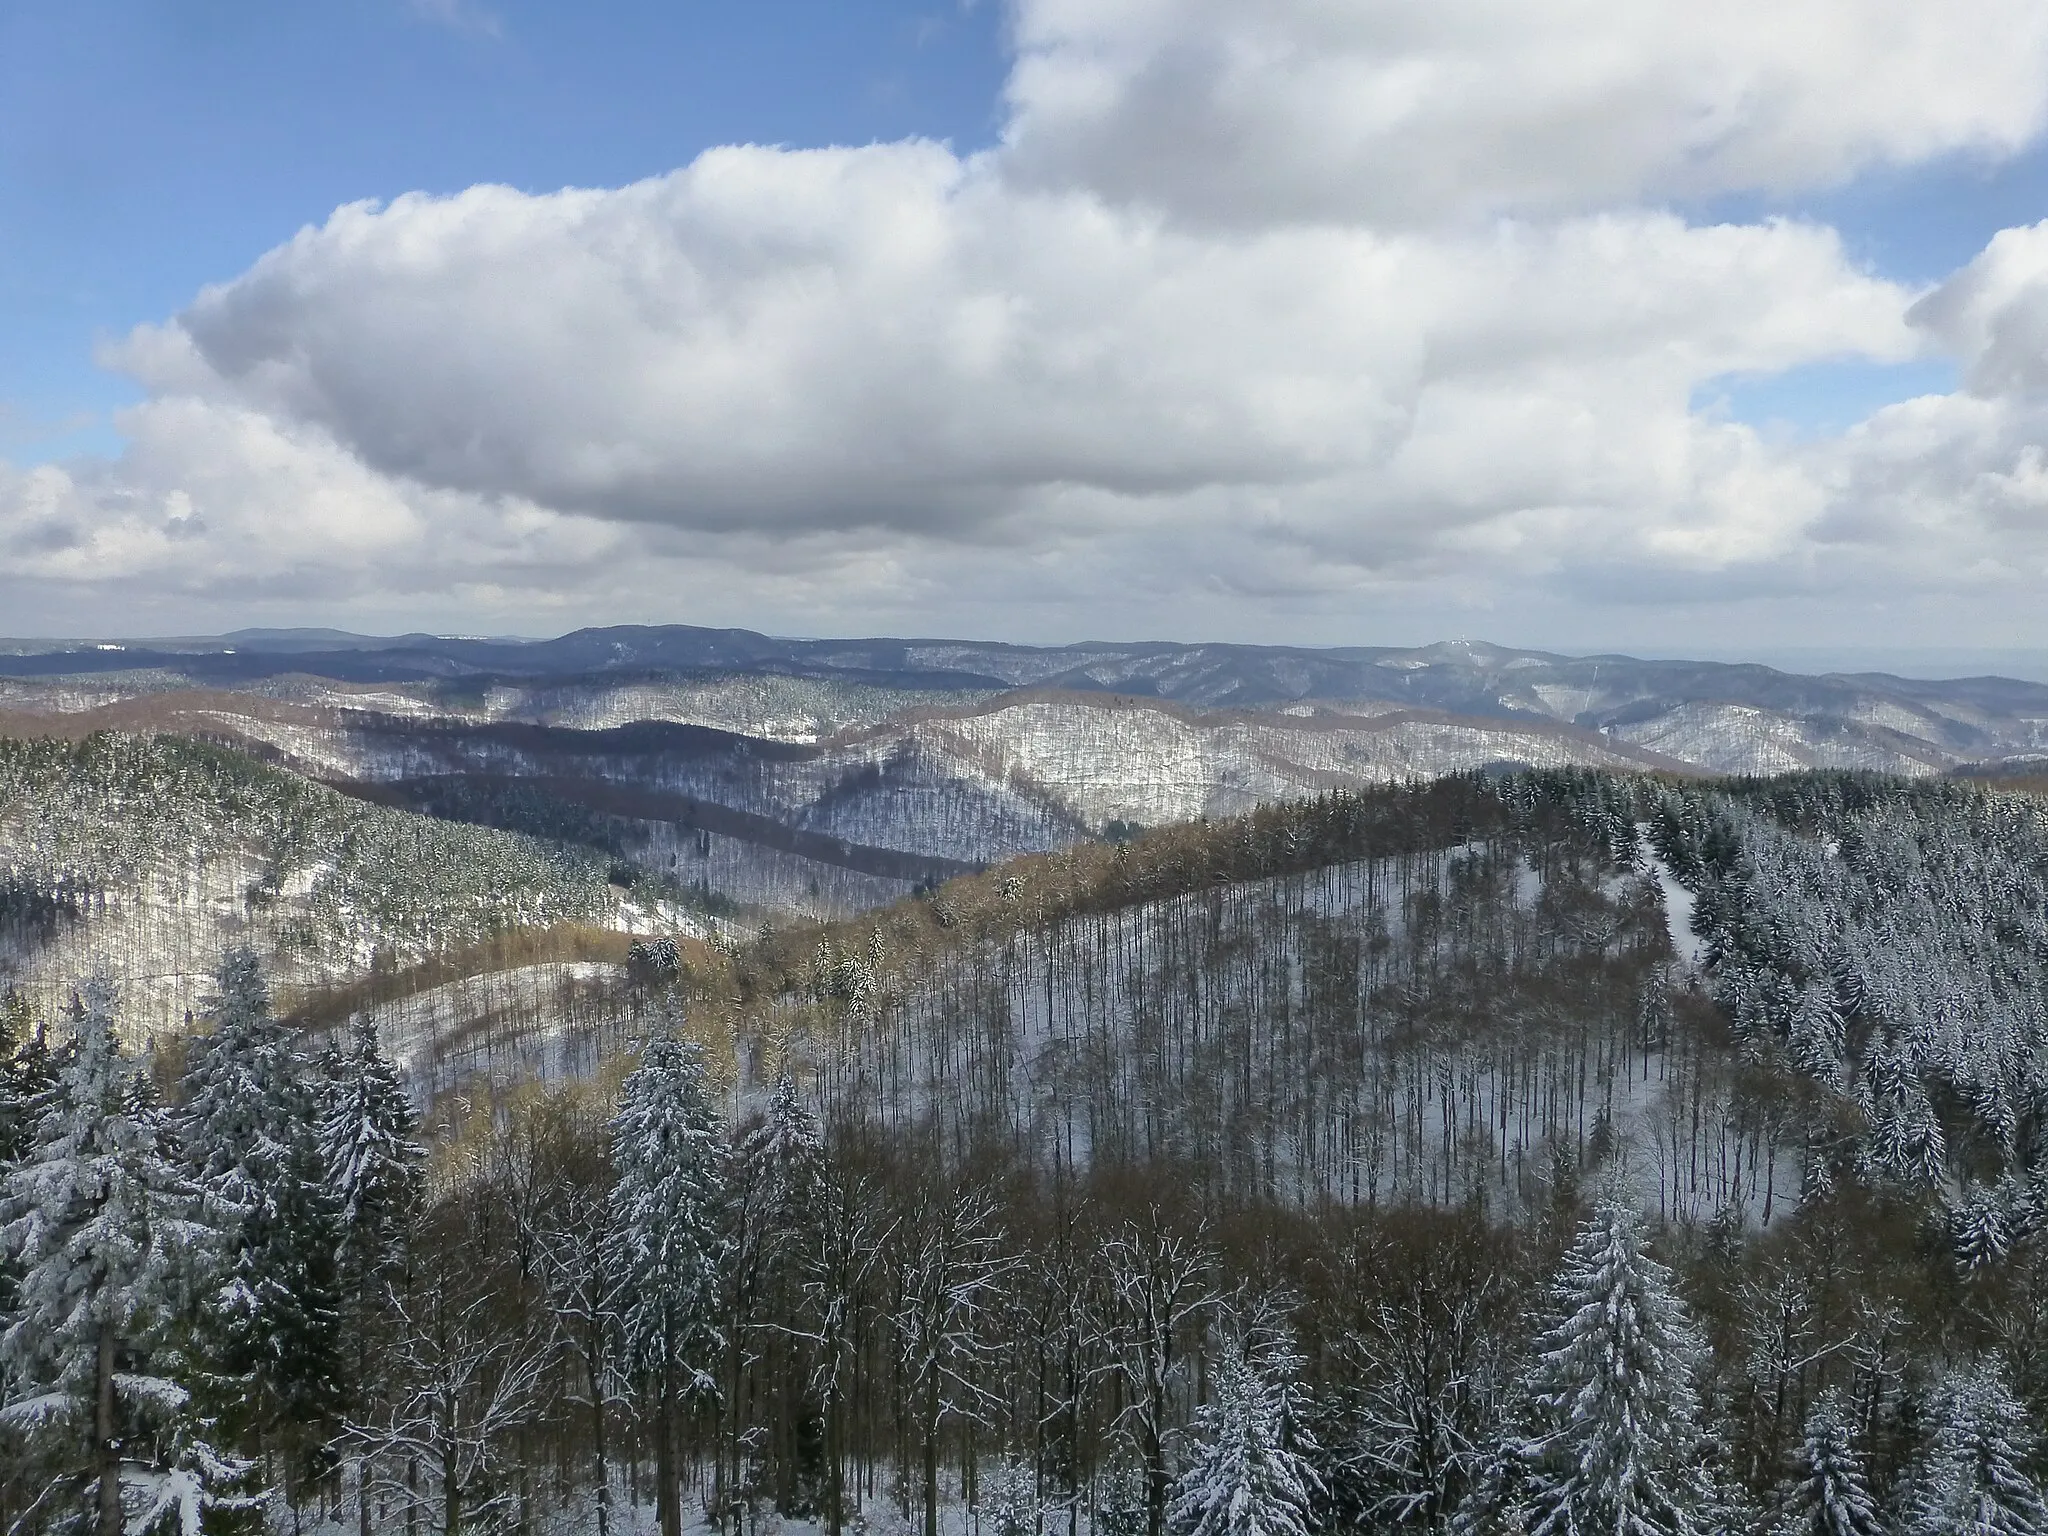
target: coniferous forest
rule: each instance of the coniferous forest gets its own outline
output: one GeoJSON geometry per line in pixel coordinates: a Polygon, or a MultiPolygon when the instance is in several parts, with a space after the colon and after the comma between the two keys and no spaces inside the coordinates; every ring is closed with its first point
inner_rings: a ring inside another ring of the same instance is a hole
{"type": "MultiPolygon", "coordinates": [[[[538,993],[450,1052],[403,1032],[397,984],[287,993],[256,948],[225,949],[189,1031],[134,1027],[111,967],[0,1005],[0,1524],[10,1531],[470,1532],[898,1531],[926,1536],[1307,1536],[1313,1532],[1898,1534],[2048,1531],[2048,811],[2033,797],[1837,773],[1710,783],[1559,772],[1473,775],[1320,799],[1015,861],[851,921],[639,942],[560,1014],[538,993]]],[[[467,903],[436,978],[480,932],[467,903]]]]}

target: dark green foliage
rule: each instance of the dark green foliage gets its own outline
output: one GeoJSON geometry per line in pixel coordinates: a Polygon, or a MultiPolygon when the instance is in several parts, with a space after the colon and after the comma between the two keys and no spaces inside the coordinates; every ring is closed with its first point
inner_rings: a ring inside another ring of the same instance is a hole
{"type": "Polygon", "coordinates": [[[205,1015],[211,1031],[191,1041],[183,1085],[184,1154],[221,1233],[221,1249],[198,1331],[217,1379],[210,1394],[222,1414],[264,1444],[281,1442],[293,1462],[286,1473],[300,1477],[312,1470],[307,1458],[340,1406],[342,1382],[337,1252],[342,1231],[317,1135],[316,1103],[305,1062],[273,1015],[259,962],[253,952],[240,948],[223,957],[205,1015]]]}

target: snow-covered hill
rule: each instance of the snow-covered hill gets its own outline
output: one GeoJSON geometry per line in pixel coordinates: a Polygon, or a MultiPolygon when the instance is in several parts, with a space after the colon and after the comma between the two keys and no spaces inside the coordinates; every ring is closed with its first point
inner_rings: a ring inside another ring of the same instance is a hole
{"type": "Polygon", "coordinates": [[[1763,666],[1544,653],[1464,641],[1401,649],[1090,642],[1059,648],[944,640],[787,640],[741,631],[670,626],[587,630],[544,642],[483,641],[415,635],[382,640],[320,632],[262,632],[202,641],[0,645],[0,677],[47,680],[77,706],[97,693],[197,686],[256,691],[351,707],[598,728],[644,718],[703,724],[771,740],[818,741],[842,729],[876,724],[910,706],[954,707],[1018,688],[1117,693],[1213,709],[1268,711],[1317,700],[1354,712],[1390,708],[1547,721],[1661,746],[1700,769],[1733,772],[1774,765],[1887,766],[1906,773],[2048,749],[2048,686],[1988,676],[1931,682],[1873,673],[1798,676],[1763,666]]]}
{"type": "Polygon", "coordinates": [[[329,984],[515,928],[582,923],[637,932],[686,926],[694,920],[675,908],[638,905],[607,880],[607,865],[597,856],[511,834],[372,806],[231,752],[176,740],[102,735],[77,744],[0,741],[0,988],[19,987],[47,1019],[58,1016],[76,979],[104,965],[124,990],[124,1027],[143,1033],[182,1027],[227,944],[254,944],[286,992],[329,984]]]}
{"type": "Polygon", "coordinates": [[[1495,765],[1757,774],[1839,767],[1925,777],[2048,752],[2048,687],[1984,677],[1937,684],[1876,675],[1800,677],[1761,667],[1557,656],[1462,642],[1407,650],[1097,644],[1048,649],[946,641],[803,641],[678,628],[597,630],[534,643],[278,634],[0,655],[0,735],[83,735],[98,728],[185,733],[241,744],[300,770],[397,805],[518,830],[579,837],[612,858],[720,901],[829,919],[888,901],[968,867],[1188,818],[1224,816],[1304,795],[1495,765]]]}
{"type": "MultiPolygon", "coordinates": [[[[345,709],[225,692],[156,695],[51,721],[73,735],[101,724],[217,735],[251,742],[304,771],[336,780],[378,784],[469,775],[630,786],[677,802],[649,806],[634,819],[745,839],[748,829],[704,814],[712,807],[765,821],[798,835],[782,852],[909,884],[925,873],[868,856],[885,851],[966,865],[1063,846],[1117,823],[1149,825],[1219,815],[1334,788],[1427,777],[1496,763],[1680,770],[1684,764],[1628,742],[1537,718],[1445,716],[1425,711],[1296,705],[1283,712],[1199,711],[1161,701],[1092,693],[1026,691],[950,707],[928,705],[811,740],[771,739],[695,724],[644,723],[601,730],[345,709]]],[[[649,829],[643,834],[664,858],[676,851],[649,829]]]]}

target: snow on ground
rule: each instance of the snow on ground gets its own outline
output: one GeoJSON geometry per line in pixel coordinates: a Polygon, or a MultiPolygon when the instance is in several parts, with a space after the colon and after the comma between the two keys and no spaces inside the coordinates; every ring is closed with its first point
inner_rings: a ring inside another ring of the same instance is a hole
{"type": "MultiPolygon", "coordinates": [[[[247,889],[263,874],[263,862],[251,854],[213,858],[151,870],[134,888],[112,890],[91,902],[83,920],[67,920],[10,944],[0,941],[0,982],[18,986],[42,1019],[62,1019],[78,979],[103,967],[113,975],[120,992],[119,1019],[124,1036],[133,1045],[153,1035],[180,1030],[211,984],[211,970],[226,945],[263,936],[257,925],[271,926],[276,908],[252,916],[245,901],[247,889]]],[[[294,979],[288,963],[284,979],[294,979]]]]}
{"type": "Polygon", "coordinates": [[[1733,774],[1769,775],[1818,768],[1860,769],[1914,776],[1937,772],[1946,764],[1945,753],[1925,742],[1896,737],[1841,719],[1808,720],[1746,705],[1688,702],[1642,720],[1610,727],[1613,736],[1712,771],[1733,774]]]}
{"type": "Polygon", "coordinates": [[[698,725],[777,742],[814,743],[847,729],[873,726],[912,708],[951,708],[985,698],[990,691],[923,691],[776,674],[737,674],[705,679],[652,679],[634,682],[501,684],[488,689],[479,717],[599,731],[645,720],[698,725]]]}
{"type": "Polygon", "coordinates": [[[1086,823],[1097,827],[1115,818],[1149,824],[1236,813],[1267,801],[1291,799],[1339,787],[1435,776],[1509,759],[1542,767],[1592,763],[1639,768],[1642,760],[1622,749],[1525,725],[1337,715],[1323,717],[1200,715],[1127,699],[1061,698],[1029,700],[920,721],[908,733],[959,759],[982,762],[985,772],[1038,784],[1086,823]]]}
{"type": "Polygon", "coordinates": [[[605,983],[622,975],[623,967],[603,962],[565,961],[526,965],[466,978],[366,1009],[376,1026],[382,1048],[405,1074],[409,1089],[422,1106],[443,1090],[478,1079],[507,1084],[531,1078],[554,1081],[591,1074],[608,1017],[605,983]]]}
{"type": "MultiPolygon", "coordinates": [[[[765,1507],[747,1511],[737,1529],[729,1522],[723,1528],[710,1516],[706,1495],[712,1484],[711,1469],[703,1466],[683,1491],[682,1508],[684,1536],[826,1536],[823,1520],[787,1517],[765,1507]]],[[[860,1467],[848,1467],[848,1489],[857,1506],[848,1510],[845,1536],[922,1536],[922,1502],[914,1495],[906,1507],[887,1489],[893,1477],[888,1469],[876,1469],[873,1497],[859,1499],[869,1475],[860,1467]]],[[[942,1468],[938,1522],[941,1536],[999,1536],[993,1501],[995,1461],[983,1466],[981,1504],[972,1506],[961,1496],[958,1469],[942,1468]]],[[[517,1527],[536,1536],[594,1536],[599,1523],[595,1488],[578,1488],[564,1499],[552,1491],[537,1499],[517,1527]]],[[[344,1468],[340,1496],[324,1510],[308,1507],[294,1514],[280,1502],[270,1509],[270,1529],[299,1536],[356,1536],[358,1528],[353,1479],[344,1468]]],[[[624,1469],[614,1469],[607,1520],[613,1536],[657,1536],[659,1526],[651,1486],[630,1487],[624,1469]]],[[[371,1527],[381,1533],[409,1529],[402,1497],[393,1490],[377,1503],[371,1527]]],[[[1068,1506],[1064,1501],[1046,1505],[1044,1529],[1048,1536],[1067,1531],[1068,1506]]],[[[439,1511],[430,1485],[424,1490],[417,1524],[424,1533],[434,1531],[439,1511]]],[[[1078,1532],[1093,1536],[1095,1525],[1084,1499],[1076,1512],[1078,1532]]]]}
{"type": "Polygon", "coordinates": [[[665,822],[641,822],[644,840],[632,850],[644,864],[688,887],[702,887],[743,906],[781,908],[811,919],[831,920],[887,904],[911,894],[914,882],[870,875],[724,835],[665,822]]]}
{"type": "Polygon", "coordinates": [[[1697,974],[1704,964],[1706,943],[1694,930],[1693,919],[1696,903],[1696,896],[1680,883],[1673,870],[1656,850],[1646,825],[1638,825],[1639,859],[1654,875],[1661,891],[1666,919],[1673,948],[1688,971],[1697,974]]]}

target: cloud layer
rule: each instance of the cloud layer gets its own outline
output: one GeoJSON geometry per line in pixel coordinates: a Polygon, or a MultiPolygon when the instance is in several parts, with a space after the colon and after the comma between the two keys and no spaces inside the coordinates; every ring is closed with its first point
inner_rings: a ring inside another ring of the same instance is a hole
{"type": "Polygon", "coordinates": [[[983,630],[1065,636],[1209,623],[1237,633],[1299,634],[1301,612],[1461,603],[1529,616],[1649,601],[1699,603],[1977,592],[2040,574],[2048,479],[2048,226],[2002,233],[1971,266],[1924,295],[1862,270],[1823,225],[1690,223],[1663,200],[1825,186],[1870,165],[2013,150],[2038,134],[2048,102],[2048,13],[2031,3],[1600,6],[1191,0],[1023,0],[1003,143],[975,157],[924,141],[812,151],[727,147],[642,184],[532,196],[501,187],[343,208],[107,356],[144,386],[122,459],[0,471],[0,594],[54,593],[103,613],[143,592],[283,613],[407,606],[429,621],[532,628],[609,617],[701,619],[820,631],[984,614],[983,630]],[[1838,439],[1786,444],[1695,406],[1703,384],[1839,358],[1888,362],[1955,357],[1964,392],[1900,403],[1838,439]]]}

